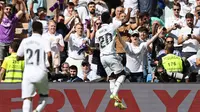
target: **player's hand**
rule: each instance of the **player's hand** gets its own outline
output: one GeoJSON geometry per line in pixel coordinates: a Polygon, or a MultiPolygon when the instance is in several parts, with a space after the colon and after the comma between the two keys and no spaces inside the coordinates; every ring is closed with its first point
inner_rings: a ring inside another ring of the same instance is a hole
{"type": "Polygon", "coordinates": [[[132,8],[128,8],[128,12],[131,12],[132,10],[132,8]]]}

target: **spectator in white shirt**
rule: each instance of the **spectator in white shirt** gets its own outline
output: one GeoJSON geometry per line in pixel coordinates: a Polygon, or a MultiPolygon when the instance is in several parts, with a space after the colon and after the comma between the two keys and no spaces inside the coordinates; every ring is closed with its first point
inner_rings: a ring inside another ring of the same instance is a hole
{"type": "Polygon", "coordinates": [[[186,19],[187,26],[183,27],[181,30],[181,32],[178,38],[178,44],[182,44],[183,45],[182,50],[182,56],[186,58],[187,58],[197,53],[198,49],[199,49],[200,35],[200,29],[194,25],[194,15],[190,13],[187,13],[185,17],[186,19]]]}
{"type": "Polygon", "coordinates": [[[48,23],[48,32],[42,35],[42,37],[46,39],[50,42],[53,61],[52,60],[53,64],[54,70],[57,74],[59,72],[60,62],[60,52],[64,50],[64,44],[63,37],[62,35],[57,33],[56,30],[56,22],[54,20],[50,20],[48,23]]]}
{"type": "Polygon", "coordinates": [[[172,15],[173,15],[173,5],[180,2],[178,1],[180,0],[164,0],[165,2],[164,16],[164,20],[166,23],[166,19],[172,15]]]}
{"type": "Polygon", "coordinates": [[[130,15],[131,19],[132,17],[136,17],[136,10],[138,10],[138,0],[124,0],[124,8],[126,8],[126,13],[128,8],[132,8],[133,9],[131,13],[131,17],[130,15]]]}
{"type": "Polygon", "coordinates": [[[141,82],[145,81],[143,80],[144,62],[145,64],[144,56],[146,55],[147,49],[152,42],[155,41],[155,40],[158,36],[163,30],[163,28],[160,28],[158,31],[149,41],[141,43],[139,41],[139,35],[138,33],[134,33],[131,37],[131,42],[127,42],[125,43],[121,38],[120,36],[119,39],[121,43],[124,47],[125,48],[127,61],[126,66],[128,70],[129,72],[130,70],[130,77],[131,77],[130,81],[133,82],[141,82]]]}
{"type": "Polygon", "coordinates": [[[81,63],[82,67],[82,73],[77,75],[79,76],[77,77],[80,77],[83,81],[88,82],[93,81],[97,79],[101,78],[101,77],[97,75],[95,71],[92,70],[90,65],[89,62],[85,61],[84,61],[81,63]]]}
{"type": "MultiPolygon", "coordinates": [[[[32,1],[30,7],[30,15],[32,19],[33,20],[29,22],[36,21],[38,21],[42,23],[43,27],[43,33],[47,33],[48,29],[48,20],[46,19],[47,15],[47,11],[46,8],[42,7],[37,8],[37,13],[38,14],[34,13],[33,8],[35,7],[34,4],[35,4],[34,1],[32,1]]],[[[32,33],[32,29],[30,28],[32,23],[29,23],[29,35],[33,34],[32,33]]]]}
{"type": "Polygon", "coordinates": [[[115,16],[112,20],[113,23],[117,22],[115,21],[120,21],[120,17],[121,13],[124,13],[123,7],[121,6],[120,6],[116,8],[115,12],[115,16]]]}
{"type": "Polygon", "coordinates": [[[180,1],[180,3],[182,8],[181,9],[180,15],[184,17],[187,13],[192,13],[193,8],[195,7],[194,4],[190,3],[190,1],[188,0],[184,0],[180,1]]]}
{"type": "Polygon", "coordinates": [[[79,3],[79,0],[72,0],[72,2],[73,2],[75,6],[75,10],[77,11],[81,21],[83,22],[81,23],[84,23],[86,18],[88,17],[89,13],[87,7],[87,3],[86,2],[82,3],[79,3]]]}
{"type": "Polygon", "coordinates": [[[70,29],[71,29],[73,25],[79,22],[80,22],[78,16],[78,14],[74,9],[75,6],[73,2],[68,2],[67,5],[66,9],[64,10],[64,14],[65,20],[64,24],[66,24],[67,28],[70,29]]]}
{"type": "Polygon", "coordinates": [[[89,2],[88,4],[89,18],[94,21],[95,21],[99,18],[98,17],[96,14],[96,8],[95,10],[96,6],[95,2],[89,2]]]}
{"type": "Polygon", "coordinates": [[[182,44],[178,45],[178,37],[180,33],[181,27],[183,27],[184,22],[184,18],[181,16],[180,15],[181,5],[178,3],[174,3],[173,6],[173,15],[169,17],[166,18],[165,23],[166,28],[170,29],[170,31],[169,35],[174,38],[174,47],[175,49],[180,51],[181,53],[182,49],[182,44]]]}
{"type": "MultiPolygon", "coordinates": [[[[200,5],[199,5],[195,7],[195,11],[194,16],[195,14],[194,21],[195,26],[200,27],[200,5]]],[[[199,0],[199,1],[200,1],[200,0],[199,0]]]]}
{"type": "Polygon", "coordinates": [[[96,5],[96,13],[98,16],[102,16],[100,15],[104,12],[108,12],[109,10],[107,4],[103,1],[105,0],[97,0],[99,1],[95,1],[96,5]]]}
{"type": "Polygon", "coordinates": [[[85,58],[85,51],[81,52],[80,54],[78,53],[80,50],[82,45],[89,43],[89,38],[88,40],[89,35],[85,36],[83,33],[83,24],[79,23],[78,24],[77,23],[73,29],[72,27],[72,29],[65,37],[64,39],[67,43],[68,41],[68,59],[67,57],[66,62],[68,62],[70,66],[73,65],[77,66],[78,70],[78,74],[82,72],[81,62],[82,64],[82,62],[85,58]],[[75,28],[75,32],[74,34],[74,30],[75,28]]]}
{"type": "Polygon", "coordinates": [[[96,14],[95,9],[96,11],[95,6],[96,6],[95,2],[89,2],[87,6],[89,14],[89,15],[86,19],[84,23],[84,27],[85,31],[83,32],[86,32],[88,26],[90,26],[90,29],[89,27],[90,31],[94,30],[93,27],[94,23],[98,18],[98,16],[96,14]]]}

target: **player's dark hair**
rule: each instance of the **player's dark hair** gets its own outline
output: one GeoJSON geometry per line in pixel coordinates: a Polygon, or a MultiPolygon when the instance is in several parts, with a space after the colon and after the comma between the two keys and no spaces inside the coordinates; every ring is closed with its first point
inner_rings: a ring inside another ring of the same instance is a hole
{"type": "Polygon", "coordinates": [[[34,21],[32,25],[32,28],[34,33],[38,33],[42,35],[43,31],[43,27],[41,22],[35,21],[34,21]]]}
{"type": "Polygon", "coordinates": [[[70,6],[73,7],[75,6],[73,2],[68,2],[67,5],[68,8],[70,6]]]}
{"type": "Polygon", "coordinates": [[[68,68],[71,69],[78,71],[77,70],[77,66],[73,65],[72,65],[68,68]]]}
{"type": "Polygon", "coordinates": [[[194,15],[191,13],[187,13],[185,16],[186,20],[188,18],[194,18],[194,15]]]}
{"type": "Polygon", "coordinates": [[[96,5],[95,2],[89,2],[87,6],[89,7],[89,5],[96,5]]]}
{"type": "Polygon", "coordinates": [[[15,40],[10,44],[10,48],[15,52],[17,52],[18,49],[21,42],[20,40],[15,40]]]}
{"type": "Polygon", "coordinates": [[[102,12],[101,19],[102,23],[109,23],[110,21],[110,13],[108,12],[104,12],[103,14],[102,12]]]}

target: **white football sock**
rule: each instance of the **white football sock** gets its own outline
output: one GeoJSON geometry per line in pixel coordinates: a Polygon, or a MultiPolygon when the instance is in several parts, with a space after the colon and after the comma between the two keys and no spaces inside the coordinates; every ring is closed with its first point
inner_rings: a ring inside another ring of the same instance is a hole
{"type": "Polygon", "coordinates": [[[112,94],[115,87],[115,81],[117,80],[113,79],[108,81],[110,82],[110,91],[112,94]]]}
{"type": "Polygon", "coordinates": [[[117,79],[115,83],[115,87],[112,94],[115,95],[117,95],[118,92],[121,84],[124,82],[126,76],[124,75],[120,75],[117,79]]]}
{"type": "Polygon", "coordinates": [[[35,110],[38,110],[36,111],[41,112],[43,110],[47,103],[48,97],[40,97],[39,104],[35,110]]]}
{"type": "Polygon", "coordinates": [[[32,101],[28,99],[25,99],[23,102],[23,106],[22,109],[23,107],[23,112],[32,112],[32,101]]]}

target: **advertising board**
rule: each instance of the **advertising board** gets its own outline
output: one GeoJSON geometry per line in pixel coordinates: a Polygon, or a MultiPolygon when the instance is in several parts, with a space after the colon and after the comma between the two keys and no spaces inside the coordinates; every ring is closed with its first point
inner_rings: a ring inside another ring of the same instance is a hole
{"type": "MultiPolygon", "coordinates": [[[[200,112],[200,88],[199,84],[141,84],[131,83],[123,84],[119,92],[119,96],[123,99],[123,103],[126,104],[127,108],[126,110],[121,111],[113,106],[114,102],[109,97],[110,93],[109,88],[109,83],[50,83],[50,92],[48,101],[48,105],[45,108],[44,112],[200,112]]],[[[22,109],[21,88],[21,84],[0,84],[0,112],[22,112],[21,107],[22,109]]],[[[33,107],[35,108],[37,105],[39,98],[40,97],[36,96],[33,101],[33,107]]]]}

